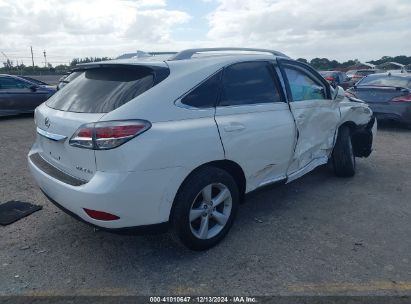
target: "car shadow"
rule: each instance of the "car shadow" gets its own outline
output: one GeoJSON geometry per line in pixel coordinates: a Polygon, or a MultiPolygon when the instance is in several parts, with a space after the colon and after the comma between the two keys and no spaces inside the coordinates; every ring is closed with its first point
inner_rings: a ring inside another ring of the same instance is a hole
{"type": "MultiPolygon", "coordinates": [[[[75,248],[82,247],[82,250],[93,252],[90,256],[101,255],[113,261],[118,261],[120,266],[123,257],[127,256],[127,259],[134,259],[155,265],[163,260],[185,263],[209,254],[210,250],[200,252],[192,251],[175,241],[170,233],[147,235],[124,235],[96,229],[86,224],[81,223],[67,215],[59,214],[46,224],[50,227],[60,227],[56,230],[47,228],[47,238],[53,239],[64,233],[66,242],[65,246],[71,247],[75,243],[75,248]],[[57,234],[52,236],[49,234],[57,234]]],[[[290,184],[274,184],[255,191],[246,196],[244,203],[240,204],[236,220],[233,227],[223,242],[212,249],[218,251],[226,247],[233,239],[238,238],[252,226],[258,225],[268,214],[270,218],[280,218],[283,213],[291,210],[299,213],[298,208],[302,207],[305,203],[309,204],[309,201],[296,204],[290,203],[296,201],[302,192],[318,191],[318,188],[341,179],[335,178],[327,166],[321,166],[298,180],[290,184]]]]}

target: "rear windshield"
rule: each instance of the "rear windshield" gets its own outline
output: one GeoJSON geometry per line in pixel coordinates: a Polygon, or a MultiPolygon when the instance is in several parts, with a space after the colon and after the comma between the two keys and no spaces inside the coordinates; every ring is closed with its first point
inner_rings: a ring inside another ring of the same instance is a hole
{"type": "Polygon", "coordinates": [[[320,74],[324,77],[337,77],[337,73],[332,71],[320,71],[320,74]]]}
{"type": "Polygon", "coordinates": [[[103,67],[93,68],[82,71],[78,71],[80,74],[62,89],[53,95],[46,103],[49,107],[59,110],[71,112],[92,113],[107,113],[123,105],[129,101],[153,87],[154,83],[154,74],[152,69],[146,67],[136,66],[116,66],[112,67],[103,67]]]}
{"type": "Polygon", "coordinates": [[[373,76],[368,76],[362,79],[357,85],[358,86],[378,86],[399,87],[404,88],[411,89],[411,78],[401,77],[382,75],[371,75],[373,76]]]}

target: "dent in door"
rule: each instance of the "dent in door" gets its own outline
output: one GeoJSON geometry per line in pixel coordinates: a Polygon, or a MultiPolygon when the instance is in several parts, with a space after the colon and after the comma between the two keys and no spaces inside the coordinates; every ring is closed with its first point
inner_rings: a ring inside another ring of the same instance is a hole
{"type": "Polygon", "coordinates": [[[295,152],[293,162],[297,163],[296,167],[300,169],[310,163],[314,159],[328,157],[332,149],[336,131],[340,118],[340,114],[337,103],[331,103],[326,100],[322,102],[329,103],[322,107],[320,106],[306,107],[298,108],[298,106],[293,109],[293,111],[299,135],[295,152]]]}

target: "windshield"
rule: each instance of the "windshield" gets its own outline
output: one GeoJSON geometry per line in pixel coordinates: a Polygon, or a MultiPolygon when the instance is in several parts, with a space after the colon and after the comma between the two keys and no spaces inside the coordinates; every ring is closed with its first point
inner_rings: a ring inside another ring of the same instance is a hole
{"type": "Polygon", "coordinates": [[[390,76],[386,75],[372,75],[364,78],[356,85],[359,86],[379,86],[398,87],[411,89],[411,76],[410,78],[406,77],[390,76]]]}
{"type": "Polygon", "coordinates": [[[146,67],[136,66],[115,66],[113,67],[99,67],[76,72],[74,73],[79,73],[76,78],[55,94],[46,102],[47,106],[59,110],[71,112],[92,113],[107,113],[117,108],[153,87],[154,77],[152,69],[146,67]]]}
{"type": "Polygon", "coordinates": [[[65,77],[62,81],[67,83],[73,80],[77,77],[83,72],[81,71],[78,71],[70,73],[67,77],[65,77]]]}

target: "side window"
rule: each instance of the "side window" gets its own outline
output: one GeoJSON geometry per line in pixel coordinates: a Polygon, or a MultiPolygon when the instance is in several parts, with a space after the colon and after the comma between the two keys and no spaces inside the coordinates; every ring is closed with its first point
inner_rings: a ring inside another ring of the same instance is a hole
{"type": "Polygon", "coordinates": [[[300,69],[295,67],[287,66],[283,69],[287,77],[293,101],[295,102],[307,100],[326,99],[325,93],[325,89],[322,83],[316,80],[307,73],[300,69]]]}
{"type": "Polygon", "coordinates": [[[220,106],[242,105],[249,104],[266,103],[281,102],[281,96],[275,82],[270,68],[270,64],[266,62],[244,62],[231,65],[224,70],[223,77],[223,88],[220,102],[220,106]]]}
{"type": "Polygon", "coordinates": [[[8,77],[1,77],[0,80],[0,88],[3,89],[17,89],[26,88],[29,86],[24,82],[8,77]]]}
{"type": "Polygon", "coordinates": [[[198,108],[204,108],[215,107],[218,96],[220,86],[221,72],[219,72],[201,84],[184,97],[180,102],[186,105],[198,108]]]}

